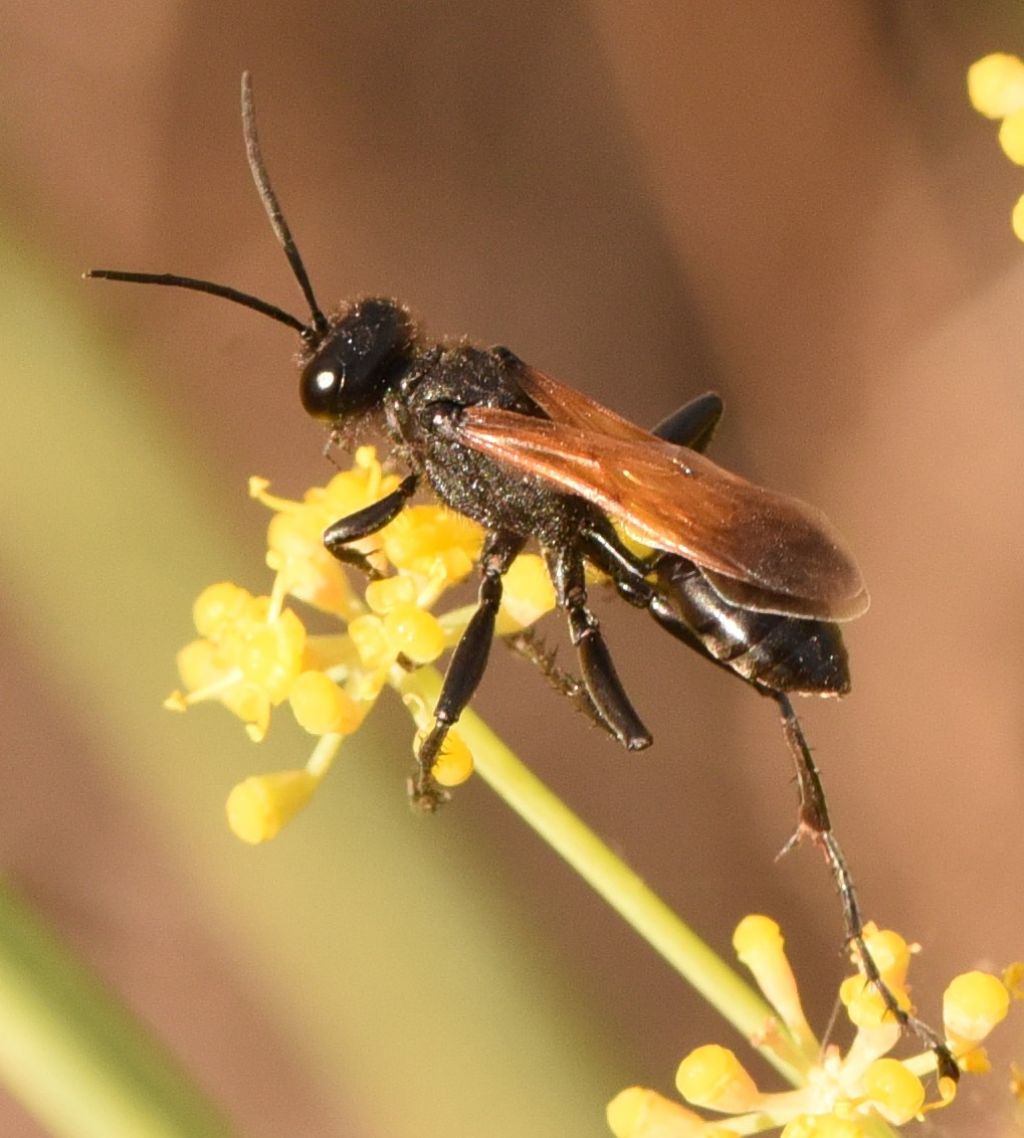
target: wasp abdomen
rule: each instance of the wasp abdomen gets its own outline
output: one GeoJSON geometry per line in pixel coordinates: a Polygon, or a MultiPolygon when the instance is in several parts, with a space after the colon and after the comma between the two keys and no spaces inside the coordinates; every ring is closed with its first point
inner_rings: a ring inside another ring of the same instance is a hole
{"type": "Polygon", "coordinates": [[[680,558],[671,558],[659,571],[659,581],[681,619],[690,628],[708,654],[750,681],[776,691],[804,694],[843,695],[851,689],[847,653],[837,624],[753,610],[732,604],[718,594],[697,566],[680,558]]]}

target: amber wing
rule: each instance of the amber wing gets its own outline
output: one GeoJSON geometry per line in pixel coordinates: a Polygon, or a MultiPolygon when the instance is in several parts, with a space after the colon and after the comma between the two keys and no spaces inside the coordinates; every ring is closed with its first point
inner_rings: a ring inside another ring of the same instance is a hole
{"type": "Polygon", "coordinates": [[[515,379],[548,416],[547,420],[484,406],[466,408],[458,426],[459,437],[469,446],[524,473],[533,474],[600,507],[639,540],[655,548],[684,556],[708,571],[709,580],[729,599],[752,609],[839,621],[855,618],[868,608],[868,595],[853,557],[822,512],[798,500],[757,486],[693,451],[667,443],[550,377],[523,366],[515,379]]]}

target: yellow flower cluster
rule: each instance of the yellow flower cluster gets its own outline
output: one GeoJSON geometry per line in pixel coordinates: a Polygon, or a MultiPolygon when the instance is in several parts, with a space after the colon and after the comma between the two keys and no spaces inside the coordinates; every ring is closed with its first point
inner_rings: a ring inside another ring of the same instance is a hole
{"type": "MultiPolygon", "coordinates": [[[[196,600],[193,614],[198,637],[179,651],[177,664],[184,690],[172,694],[164,705],[177,711],[202,701],[216,700],[241,719],[252,740],[260,742],[269,730],[272,710],[287,704],[296,722],[319,740],[304,768],[254,776],[235,787],[227,803],[229,825],[241,839],[257,843],[273,837],[309,800],[345,738],[356,731],[386,685],[396,684],[403,671],[431,663],[456,642],[474,608],[470,605],[439,616],[431,610],[446,591],[469,576],[481,550],[483,532],[475,523],[438,505],[411,505],[373,536],[353,544],[379,575],[357,590],[342,564],[325,550],[321,536],[328,525],[379,500],[398,486],[399,477],[384,472],[372,447],[357,449],[353,467],[334,476],[326,486],[309,489],[300,502],[272,496],[264,479],[251,479],[250,494],[274,512],[268,528],[267,564],[276,574],[269,596],[256,596],[229,581],[207,587],[196,600]],[[298,601],[337,622],[336,631],[312,634],[288,600],[298,601]]],[[[522,554],[508,571],[498,625],[500,635],[520,630],[554,607],[554,594],[540,557],[522,554]]],[[[454,729],[432,774],[444,786],[458,785],[472,774],[472,756],[454,729]]],[[[411,697],[407,702],[420,736],[432,725],[432,710],[411,697]]]]}
{"type": "MultiPolygon", "coordinates": [[[[778,924],[764,916],[745,917],[734,933],[733,946],[777,1014],[764,1028],[757,1042],[793,1068],[794,1060],[800,1085],[786,1092],[761,1092],[732,1050],[713,1044],[699,1047],[683,1059],[676,1074],[676,1089],[691,1106],[725,1116],[713,1121],[653,1090],[634,1086],[621,1092],[608,1106],[608,1123],[615,1138],[722,1138],[781,1130],[782,1138],[873,1138],[950,1102],[957,1088],[951,1079],[939,1079],[938,1099],[928,1103],[922,1077],[935,1069],[932,1051],[899,1061],[888,1054],[900,1038],[901,1028],[888,1016],[874,988],[860,973],[845,980],[839,995],[857,1031],[844,1056],[836,1044],[821,1045],[807,1023],[778,924]]],[[[955,978],[945,992],[943,1014],[945,1038],[964,1072],[988,1070],[982,1042],[1007,1013],[1011,994],[1002,980],[986,973],[972,972],[955,978]]],[[[912,950],[899,934],[868,927],[867,945],[885,980],[902,1004],[910,1008],[906,977],[912,950]]]]}
{"type": "MultiPolygon", "coordinates": [[[[975,62],[968,70],[968,94],[973,107],[988,118],[1000,120],[999,143],[1007,157],[1017,165],[1024,165],[1024,61],[1014,55],[1003,53],[993,53],[975,62]]],[[[1012,223],[1015,235],[1024,242],[1024,194],[1018,200],[1013,210],[1012,223]]]]}

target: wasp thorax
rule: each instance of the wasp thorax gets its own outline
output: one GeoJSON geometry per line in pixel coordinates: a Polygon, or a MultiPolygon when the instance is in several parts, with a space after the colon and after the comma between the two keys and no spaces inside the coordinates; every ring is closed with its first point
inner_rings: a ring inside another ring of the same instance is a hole
{"type": "Polygon", "coordinates": [[[329,332],[303,365],[300,382],[300,392],[304,409],[313,417],[335,421],[369,410],[378,404],[405,362],[414,339],[414,329],[407,311],[395,301],[383,297],[357,301],[332,319],[329,332]]]}

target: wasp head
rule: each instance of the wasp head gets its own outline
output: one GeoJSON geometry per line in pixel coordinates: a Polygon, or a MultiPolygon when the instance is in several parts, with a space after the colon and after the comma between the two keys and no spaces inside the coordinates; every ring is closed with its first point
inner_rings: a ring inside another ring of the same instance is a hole
{"type": "Polygon", "coordinates": [[[395,301],[383,297],[356,301],[330,320],[329,329],[303,360],[300,384],[300,394],[305,411],[315,418],[338,422],[374,409],[393,385],[407,362],[415,337],[415,330],[407,310],[395,301]]]}

